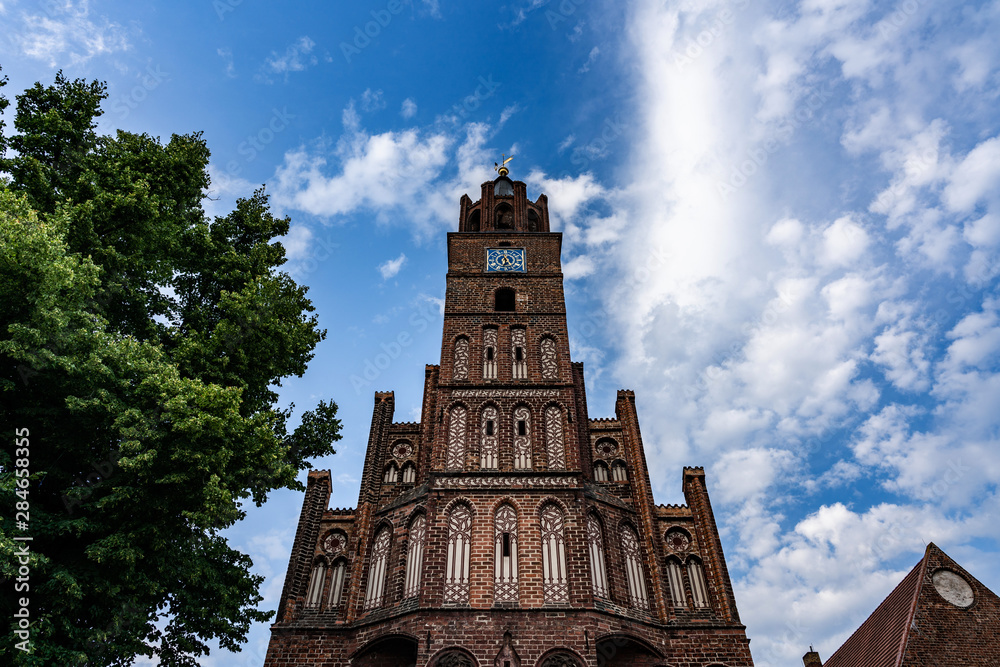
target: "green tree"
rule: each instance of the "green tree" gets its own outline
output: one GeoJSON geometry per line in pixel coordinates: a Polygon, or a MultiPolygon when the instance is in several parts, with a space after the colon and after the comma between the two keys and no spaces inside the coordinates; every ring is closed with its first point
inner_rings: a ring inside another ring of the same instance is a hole
{"type": "Polygon", "coordinates": [[[239,650],[251,623],[268,620],[273,612],[258,611],[260,577],[249,574],[250,558],[229,546],[219,532],[244,517],[243,502],[262,503],[274,488],[302,488],[296,478],[311,458],[330,454],[341,429],[334,402],[321,402],[290,432],[291,409],[278,408],[276,390],[283,378],[302,374],[323,336],[304,288],[278,269],[286,260],[279,240],[290,221],[271,216],[263,189],[238,202],[234,211],[209,223],[200,205],[207,183],[208,149],[199,134],[175,136],[166,144],[146,135],[97,136],[94,125],[106,92],[102,83],[66,80],[60,72],[52,87],[37,85],[18,96],[11,155],[0,162],[9,179],[0,192],[0,416],[5,442],[0,458],[0,495],[8,508],[27,501],[31,511],[25,532],[7,512],[0,525],[0,574],[13,579],[18,570],[16,536],[31,535],[29,592],[2,596],[5,618],[13,619],[19,596],[29,598],[31,654],[20,652],[9,642],[0,647],[0,655],[31,665],[126,665],[137,655],[158,656],[163,665],[193,665],[214,638],[226,649],[239,650]],[[15,449],[15,429],[27,430],[28,457],[15,449]],[[19,475],[18,458],[26,459],[29,477],[19,475]]]}

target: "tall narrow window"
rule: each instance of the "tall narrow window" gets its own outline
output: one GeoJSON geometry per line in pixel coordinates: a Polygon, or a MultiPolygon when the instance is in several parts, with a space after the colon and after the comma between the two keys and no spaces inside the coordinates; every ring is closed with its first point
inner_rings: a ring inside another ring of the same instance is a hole
{"type": "Polygon", "coordinates": [[[426,522],[424,515],[420,514],[413,519],[408,530],[408,541],[405,584],[404,589],[404,599],[414,597],[419,594],[422,565],[424,557],[426,522]]]}
{"type": "Polygon", "coordinates": [[[562,410],[555,406],[549,406],[545,411],[545,430],[546,450],[549,469],[565,469],[565,454],[562,410]]]}
{"type": "Polygon", "coordinates": [[[596,461],[594,464],[594,479],[598,482],[605,482],[609,481],[609,474],[607,465],[602,461],[596,461]]]}
{"type": "Polygon", "coordinates": [[[608,586],[605,562],[603,532],[599,520],[591,513],[587,519],[588,547],[590,559],[591,578],[595,597],[608,598],[608,586]]]}
{"type": "Polygon", "coordinates": [[[466,427],[467,410],[464,406],[458,405],[450,409],[448,440],[445,467],[450,470],[461,470],[465,465],[466,427]]]}
{"type": "Polygon", "coordinates": [[[469,374],[469,339],[463,336],[457,339],[455,343],[454,354],[454,367],[453,374],[455,380],[468,380],[469,374]]]}
{"type": "Polygon", "coordinates": [[[556,347],[556,343],[554,339],[550,337],[542,338],[540,349],[540,356],[542,379],[550,381],[558,379],[558,371],[556,347]]]}
{"type": "Polygon", "coordinates": [[[491,380],[497,378],[497,363],[496,359],[497,341],[497,329],[493,328],[485,328],[483,331],[483,380],[491,380]]]}
{"type": "Polygon", "coordinates": [[[447,548],[447,557],[445,577],[444,602],[455,604],[468,603],[469,594],[470,553],[471,539],[471,511],[465,505],[457,505],[452,510],[449,519],[449,536],[447,548]]]}
{"type": "Polygon", "coordinates": [[[625,464],[622,460],[617,460],[612,463],[611,470],[611,477],[612,481],[621,482],[627,481],[627,469],[625,464]]]}
{"type": "Polygon", "coordinates": [[[484,469],[498,469],[498,463],[499,443],[496,428],[498,417],[498,413],[496,408],[492,406],[488,406],[482,410],[481,423],[480,466],[484,469]]]}
{"type": "Polygon", "coordinates": [[[390,463],[385,469],[384,478],[384,483],[396,483],[398,476],[398,472],[396,467],[394,463],[390,463]]]}
{"type": "Polygon", "coordinates": [[[707,590],[706,581],[702,565],[698,560],[692,559],[688,562],[688,572],[691,584],[693,601],[696,608],[704,608],[709,606],[709,600],[707,590]]]}
{"type": "Polygon", "coordinates": [[[390,530],[386,527],[379,532],[374,541],[370,563],[364,606],[366,610],[378,608],[382,605],[386,579],[391,539],[390,530]]]}
{"type": "Polygon", "coordinates": [[[407,462],[404,466],[402,470],[402,479],[403,483],[410,484],[415,483],[416,472],[416,468],[412,462],[407,462]]]}
{"type": "Polygon", "coordinates": [[[334,609],[340,606],[346,571],[346,563],[343,559],[339,559],[334,565],[332,569],[331,585],[327,605],[327,609],[334,609]]]}
{"type": "Polygon", "coordinates": [[[468,225],[469,231],[477,232],[480,231],[481,225],[481,214],[479,209],[475,209],[475,210],[471,212],[468,218],[468,225]]]}
{"type": "Polygon", "coordinates": [[[498,509],[495,516],[495,585],[494,598],[496,602],[518,602],[518,580],[517,557],[518,542],[517,535],[517,517],[514,508],[506,504],[498,509]]]}
{"type": "Polygon", "coordinates": [[[326,572],[326,566],[324,562],[320,561],[315,564],[312,570],[305,601],[306,608],[317,608],[320,606],[321,596],[325,582],[326,572]]]}
{"type": "Polygon", "coordinates": [[[530,412],[526,406],[520,406],[514,410],[514,444],[513,448],[514,460],[514,468],[519,469],[530,469],[532,464],[531,457],[530,416],[530,412]]]}
{"type": "Polygon", "coordinates": [[[626,575],[628,586],[630,606],[643,610],[648,609],[646,589],[640,547],[637,534],[630,526],[622,526],[621,533],[622,550],[624,554],[626,575]]]}
{"type": "Polygon", "coordinates": [[[527,368],[525,355],[526,343],[526,333],[524,328],[511,328],[511,335],[512,357],[512,375],[513,379],[527,379],[527,368]]]}
{"type": "Polygon", "coordinates": [[[564,604],[569,602],[564,533],[564,524],[563,513],[558,506],[549,504],[541,513],[541,526],[543,573],[543,591],[545,604],[564,604]]]}
{"type": "Polygon", "coordinates": [[[686,598],[683,583],[681,565],[676,559],[670,558],[667,563],[667,571],[670,591],[674,607],[681,607],[686,605],[686,598]]]}

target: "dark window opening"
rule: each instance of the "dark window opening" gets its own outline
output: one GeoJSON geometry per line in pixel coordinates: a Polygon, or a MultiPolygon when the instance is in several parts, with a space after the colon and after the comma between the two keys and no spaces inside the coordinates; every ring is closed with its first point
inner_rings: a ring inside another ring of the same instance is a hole
{"type": "Polygon", "coordinates": [[[480,231],[481,222],[481,215],[480,210],[476,209],[469,216],[468,227],[470,231],[476,232],[480,231]]]}
{"type": "Polygon", "coordinates": [[[521,436],[526,436],[526,422],[523,420],[519,420],[517,425],[518,435],[521,436]]]}
{"type": "Polygon", "coordinates": [[[489,419],[486,423],[486,436],[490,436],[494,435],[494,421],[489,419]]]}
{"type": "Polygon", "coordinates": [[[508,241],[502,241],[498,243],[499,248],[500,247],[512,247],[513,243],[508,241]]]}
{"type": "Polygon", "coordinates": [[[538,216],[533,210],[529,209],[528,214],[528,232],[535,232],[539,231],[540,226],[538,216]]]}
{"type": "Polygon", "coordinates": [[[494,358],[494,349],[491,347],[486,349],[486,360],[491,362],[494,358]]]}
{"type": "Polygon", "coordinates": [[[509,205],[503,204],[495,208],[495,228],[499,230],[510,230],[514,229],[513,210],[509,205]]]}
{"type": "Polygon", "coordinates": [[[515,347],[515,357],[516,361],[523,361],[524,357],[523,348],[519,347],[515,347]]]}
{"type": "Polygon", "coordinates": [[[499,288],[495,294],[495,311],[502,312],[511,312],[515,311],[515,291],[510,288],[499,288]]]}
{"type": "Polygon", "coordinates": [[[511,557],[511,550],[510,533],[506,532],[502,534],[502,557],[511,557]]]}

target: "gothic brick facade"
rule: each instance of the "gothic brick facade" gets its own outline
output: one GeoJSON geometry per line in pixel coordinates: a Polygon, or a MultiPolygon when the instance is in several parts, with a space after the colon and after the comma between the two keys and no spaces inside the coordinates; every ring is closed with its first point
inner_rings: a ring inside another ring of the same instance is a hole
{"type": "Polygon", "coordinates": [[[561,234],[550,232],[546,197],[528,201],[524,182],[510,181],[502,168],[500,178],[483,184],[480,201],[461,199],[459,231],[448,235],[448,266],[441,362],[426,368],[421,422],[394,423],[394,394],[377,392],[357,509],[329,510],[330,471],[311,471],[265,666],[557,667],[610,665],[693,667],[751,667],[749,642],[741,625],[702,468],[684,468],[682,483],[687,505],[654,505],[633,392],[619,390],[613,420],[589,418],[582,363],[571,362],[561,271],[561,234]]]}

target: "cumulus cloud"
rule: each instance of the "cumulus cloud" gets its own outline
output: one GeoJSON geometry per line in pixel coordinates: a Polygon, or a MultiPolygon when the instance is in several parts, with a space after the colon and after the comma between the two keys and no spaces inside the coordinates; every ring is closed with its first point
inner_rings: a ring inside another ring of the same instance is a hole
{"type": "MultiPolygon", "coordinates": [[[[627,188],[576,179],[564,192],[567,210],[555,217],[569,238],[588,239],[586,210],[595,201],[612,202],[625,231],[608,234],[598,276],[615,275],[598,286],[618,348],[610,371],[658,409],[642,416],[652,478],[673,480],[678,466],[712,460],[709,483],[717,502],[737,594],[759,666],[792,664],[812,641],[828,656],[917,561],[927,540],[992,557],[973,541],[997,536],[985,518],[995,511],[1000,460],[1000,319],[995,292],[1000,266],[999,151],[995,129],[982,131],[975,90],[998,72],[993,49],[976,65],[963,47],[996,29],[1000,17],[982,15],[953,30],[926,31],[933,19],[930,7],[888,11],[861,0],[800,3],[791,14],[775,3],[636,4],[629,14],[628,45],[636,60],[636,136],[629,136],[627,188]],[[963,97],[940,102],[940,85],[963,97]],[[925,58],[929,52],[954,54],[951,61],[925,58]]],[[[543,184],[552,201],[556,183],[543,184]]],[[[672,495],[671,483],[657,490],[672,495]]]]}
{"type": "Polygon", "coordinates": [[[401,253],[400,256],[394,259],[386,261],[378,266],[378,270],[382,276],[383,280],[387,280],[394,277],[399,273],[406,261],[406,255],[401,253]]]}
{"type": "Polygon", "coordinates": [[[401,105],[400,114],[404,119],[409,119],[416,115],[417,111],[417,105],[414,100],[410,98],[405,98],[401,105]]]}

